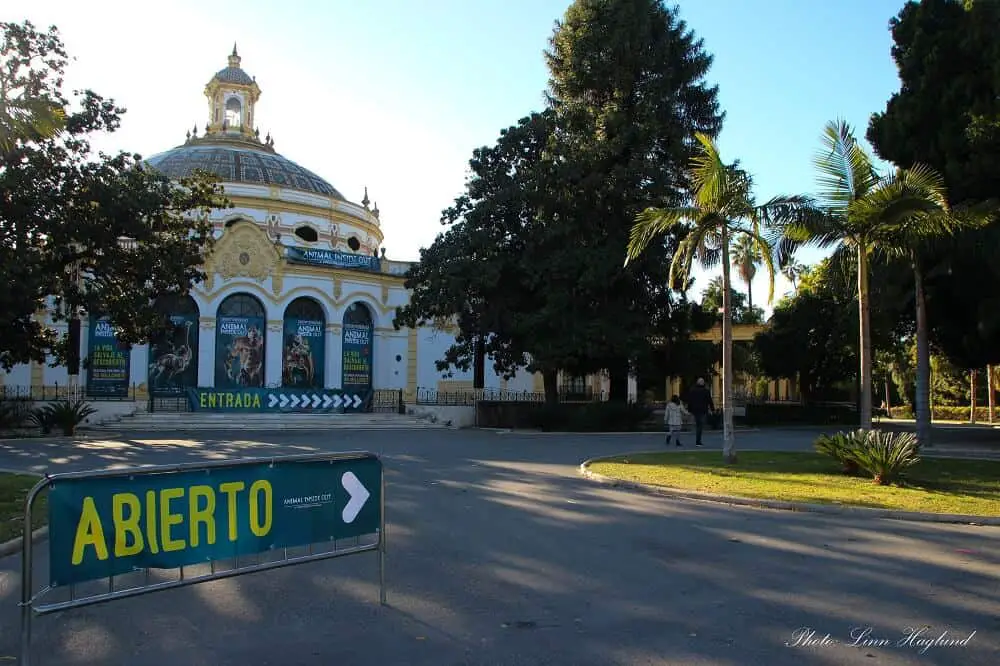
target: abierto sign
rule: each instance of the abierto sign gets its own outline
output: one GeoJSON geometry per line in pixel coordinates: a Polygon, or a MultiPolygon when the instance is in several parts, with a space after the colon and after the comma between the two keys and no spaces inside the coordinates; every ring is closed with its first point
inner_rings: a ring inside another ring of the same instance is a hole
{"type": "Polygon", "coordinates": [[[168,569],[381,532],[382,512],[381,462],[375,455],[365,454],[343,459],[300,459],[239,462],[229,465],[151,474],[136,470],[113,475],[55,479],[48,490],[50,585],[55,588],[120,575],[139,569],[168,569]]]}

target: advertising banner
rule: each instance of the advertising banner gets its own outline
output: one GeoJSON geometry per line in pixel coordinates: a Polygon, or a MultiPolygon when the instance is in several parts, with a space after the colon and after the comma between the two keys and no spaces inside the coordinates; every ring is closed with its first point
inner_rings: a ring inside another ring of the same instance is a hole
{"type": "Polygon", "coordinates": [[[373,331],[371,325],[344,324],[342,336],[342,390],[347,391],[364,390],[370,388],[372,384],[372,345],[373,331]]]}
{"type": "Polygon", "coordinates": [[[255,462],[160,474],[126,473],[118,475],[60,479],[48,492],[50,585],[56,588],[148,568],[164,569],[268,552],[273,550],[377,533],[381,523],[381,462],[376,456],[336,460],[255,462]]]}
{"type": "Polygon", "coordinates": [[[371,389],[344,391],[337,389],[250,388],[220,389],[210,387],[187,388],[188,399],[192,411],[237,412],[358,412],[368,407],[372,394],[371,389]]]}
{"type": "Polygon", "coordinates": [[[91,397],[128,397],[131,354],[131,347],[119,343],[114,329],[107,318],[92,319],[89,326],[88,345],[88,361],[86,394],[91,397]]]}
{"type": "Polygon", "coordinates": [[[312,265],[377,272],[381,271],[379,258],[370,255],[340,252],[328,250],[305,249],[286,247],[286,259],[291,262],[312,265]]]}
{"type": "Polygon", "coordinates": [[[284,324],[282,363],[282,386],[292,388],[324,388],[325,349],[325,326],[323,320],[286,318],[284,324]]]}
{"type": "Polygon", "coordinates": [[[264,346],[266,330],[266,321],[260,317],[219,316],[217,320],[215,358],[215,388],[260,387],[264,386],[264,346]]]}
{"type": "Polygon", "coordinates": [[[195,314],[171,315],[169,319],[174,328],[158,342],[150,345],[149,358],[149,374],[148,385],[155,396],[170,396],[181,395],[187,387],[197,387],[198,377],[199,318],[196,313],[195,314]]]}

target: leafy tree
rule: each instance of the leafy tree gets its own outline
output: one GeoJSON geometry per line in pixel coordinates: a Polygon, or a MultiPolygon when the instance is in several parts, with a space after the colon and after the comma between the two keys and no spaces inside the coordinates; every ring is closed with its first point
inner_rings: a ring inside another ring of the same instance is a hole
{"type": "Polygon", "coordinates": [[[422,249],[420,261],[407,272],[405,286],[412,292],[409,304],[396,310],[395,327],[452,323],[459,329],[454,342],[437,363],[438,370],[469,369],[476,357],[478,340],[499,375],[511,378],[521,366],[544,372],[547,395],[556,396],[556,374],[561,366],[552,358],[546,335],[551,335],[559,323],[545,318],[545,295],[533,245],[543,223],[539,216],[546,193],[544,155],[553,127],[551,112],[524,117],[518,124],[502,131],[494,146],[476,149],[469,164],[471,174],[464,193],[442,215],[442,224],[450,227],[428,248],[422,249]]]}
{"type": "Polygon", "coordinates": [[[702,151],[691,162],[689,178],[693,188],[689,205],[666,208],[649,208],[638,215],[631,233],[626,255],[626,265],[638,257],[660,237],[684,229],[686,233],[670,265],[670,282],[678,286],[686,283],[695,259],[706,267],[722,266],[722,347],[723,391],[722,402],[724,439],[723,454],[727,463],[735,462],[736,458],[733,424],[733,392],[734,371],[732,353],[732,314],[729,252],[731,239],[748,235],[759,250],[769,278],[769,301],[773,298],[774,268],[771,243],[762,235],[772,220],[785,223],[811,212],[810,201],[801,197],[783,197],[773,199],[762,205],[757,205],[752,192],[752,180],[745,171],[723,162],[715,144],[706,134],[698,133],[696,137],[702,151]]]}
{"type": "MultiPolygon", "coordinates": [[[[764,311],[760,308],[747,306],[747,294],[738,291],[734,288],[730,288],[730,306],[733,324],[760,324],[764,322],[764,311]]],[[[719,275],[710,281],[705,290],[702,297],[701,307],[704,311],[713,315],[716,321],[721,321],[721,314],[723,306],[722,279],[719,275]]]]}
{"type": "MultiPolygon", "coordinates": [[[[1000,43],[995,37],[1000,30],[1000,4],[989,0],[927,0],[907,3],[889,25],[893,39],[892,56],[897,66],[902,87],[890,99],[883,111],[872,115],[866,135],[879,157],[905,167],[917,164],[927,165],[942,174],[952,208],[966,207],[996,199],[1000,189],[1000,43]]],[[[954,244],[938,243],[919,252],[919,262],[928,277],[925,287],[931,334],[943,353],[973,367],[1000,362],[1000,295],[981,289],[981,285],[1000,282],[1000,264],[993,249],[1000,245],[1000,230],[995,227],[960,232],[954,244]]]]}
{"type": "Polygon", "coordinates": [[[51,71],[42,60],[47,56],[65,60],[66,54],[56,29],[52,27],[45,33],[37,32],[31,22],[20,24],[6,22],[0,24],[0,116],[0,152],[12,151],[19,141],[49,139],[63,129],[66,115],[60,91],[60,79],[50,76],[51,71]]]}
{"type": "Polygon", "coordinates": [[[0,64],[7,81],[28,81],[17,104],[26,109],[67,109],[64,129],[55,133],[33,121],[8,134],[11,146],[0,154],[0,280],[7,287],[0,296],[0,363],[6,368],[33,360],[43,363],[50,352],[70,363],[71,374],[79,353],[78,340],[60,339],[55,330],[33,316],[48,305],[54,306],[53,319],[74,321],[80,311],[109,318],[125,344],[145,342],[166,323],[153,304],[157,296],[188,293],[192,283],[205,277],[199,268],[211,238],[210,209],[228,206],[216,181],[206,176],[186,179],[179,186],[145,167],[137,154],[94,155],[87,136],[93,133],[117,130],[123,110],[89,90],[79,94],[74,110],[62,93],[62,75],[67,59],[55,29],[41,35],[30,25],[3,24],[2,44],[13,44],[0,64]]]}
{"type": "Polygon", "coordinates": [[[808,267],[796,261],[792,260],[781,268],[782,275],[791,282],[793,290],[797,290],[799,282],[808,272],[808,267]]]}
{"type": "Polygon", "coordinates": [[[553,148],[557,184],[551,192],[558,203],[550,212],[550,223],[538,244],[551,254],[546,262],[552,293],[547,315],[560,322],[565,335],[581,332],[579,361],[593,361],[610,371],[612,400],[625,400],[630,361],[656,332],[670,328],[671,299],[666,270],[678,238],[667,239],[623,269],[618,259],[625,250],[634,216],[649,206],[679,206],[687,183],[686,170],[695,149],[691,140],[696,131],[715,135],[724,120],[718,106],[717,89],[704,81],[713,59],[674,9],[665,7],[659,0],[576,0],[557,24],[546,55],[550,76],[547,98],[558,127],[553,148]]]}

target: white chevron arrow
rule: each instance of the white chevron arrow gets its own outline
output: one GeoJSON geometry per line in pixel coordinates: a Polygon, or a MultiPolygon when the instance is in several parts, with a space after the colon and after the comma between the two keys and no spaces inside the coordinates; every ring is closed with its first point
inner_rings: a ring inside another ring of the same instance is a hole
{"type": "Polygon", "coordinates": [[[324,395],[323,398],[323,405],[322,403],[323,408],[327,408],[331,405],[333,401],[331,397],[328,395],[324,395]]]}
{"type": "Polygon", "coordinates": [[[345,524],[349,524],[354,521],[369,498],[371,494],[364,486],[353,472],[349,471],[343,474],[341,482],[343,487],[348,493],[350,498],[342,512],[342,518],[345,524]]]}
{"type": "Polygon", "coordinates": [[[341,396],[339,394],[335,394],[333,399],[334,405],[335,408],[339,408],[341,406],[342,402],[341,396]]]}
{"type": "Polygon", "coordinates": [[[278,402],[278,397],[274,394],[269,394],[268,399],[269,401],[268,406],[269,408],[273,408],[278,402]]]}
{"type": "Polygon", "coordinates": [[[316,393],[312,394],[312,407],[315,408],[319,406],[321,402],[321,398],[317,395],[315,394],[316,393]]]}
{"type": "Polygon", "coordinates": [[[299,403],[299,398],[297,394],[292,394],[291,398],[290,399],[292,408],[297,407],[298,407],[299,403]]]}
{"type": "Polygon", "coordinates": [[[354,401],[353,407],[356,408],[361,404],[362,400],[356,393],[353,397],[354,401]]]}
{"type": "Polygon", "coordinates": [[[281,393],[280,398],[280,407],[282,408],[286,407],[288,403],[288,399],[286,395],[281,393]]]}

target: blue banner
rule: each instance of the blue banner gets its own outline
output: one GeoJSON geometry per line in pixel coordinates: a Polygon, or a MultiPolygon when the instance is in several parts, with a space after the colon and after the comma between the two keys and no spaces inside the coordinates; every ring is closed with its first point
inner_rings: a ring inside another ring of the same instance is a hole
{"type": "Polygon", "coordinates": [[[106,396],[123,397],[128,396],[131,354],[131,347],[117,341],[116,333],[108,318],[91,318],[89,325],[87,379],[86,394],[92,397],[106,396]]]}
{"type": "Polygon", "coordinates": [[[356,412],[364,410],[370,402],[372,389],[353,391],[326,389],[247,388],[239,389],[204,387],[186,389],[192,411],[243,412],[321,412],[329,413],[356,412]]]}
{"type": "Polygon", "coordinates": [[[328,250],[306,249],[286,247],[286,257],[289,262],[329,267],[360,270],[372,272],[381,272],[380,261],[378,257],[365,254],[348,253],[328,250]]]}
{"type": "Polygon", "coordinates": [[[187,471],[152,473],[125,470],[119,475],[57,479],[48,490],[50,581],[52,587],[71,585],[148,568],[166,569],[374,533],[381,528],[381,461],[371,454],[355,458],[285,461],[279,459],[187,471]]]}
{"type": "Polygon", "coordinates": [[[372,385],[372,343],[373,334],[372,325],[344,324],[342,336],[342,389],[346,391],[358,391],[370,389],[372,385]]]}
{"type": "Polygon", "coordinates": [[[321,320],[286,318],[284,322],[284,340],[282,356],[282,386],[292,388],[324,388],[325,347],[325,324],[321,320]]]}

